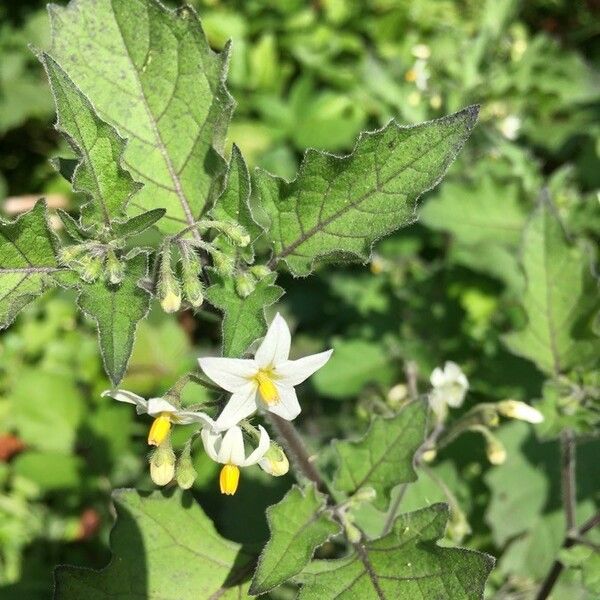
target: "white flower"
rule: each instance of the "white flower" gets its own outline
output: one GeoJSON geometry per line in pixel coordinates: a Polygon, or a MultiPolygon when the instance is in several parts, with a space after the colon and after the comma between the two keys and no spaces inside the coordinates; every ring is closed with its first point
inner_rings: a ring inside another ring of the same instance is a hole
{"type": "Polygon", "coordinates": [[[148,444],[158,446],[164,441],[168,434],[172,424],[188,424],[194,422],[199,422],[206,426],[214,427],[214,422],[209,416],[202,412],[198,412],[183,410],[175,406],[164,398],[151,398],[147,400],[131,392],[121,389],[104,391],[102,396],[109,396],[119,401],[129,403],[135,405],[137,414],[148,414],[155,418],[150,429],[148,437],[148,444]]]}
{"type": "Polygon", "coordinates": [[[502,135],[509,140],[514,141],[518,136],[519,132],[521,128],[521,119],[514,115],[508,115],[499,123],[498,127],[502,135]]]}
{"type": "Polygon", "coordinates": [[[443,369],[438,367],[433,370],[430,377],[430,381],[433,388],[429,397],[429,402],[432,409],[439,417],[445,416],[447,406],[458,407],[462,405],[469,386],[467,378],[458,365],[451,361],[447,361],[443,369]]]}
{"type": "Polygon", "coordinates": [[[534,424],[538,424],[544,421],[544,417],[541,412],[526,403],[514,400],[505,400],[498,403],[498,411],[504,416],[528,422],[534,424]]]}
{"type": "Polygon", "coordinates": [[[223,494],[232,495],[236,492],[240,477],[239,467],[247,467],[258,463],[268,451],[270,446],[270,438],[265,429],[259,425],[260,437],[257,447],[247,456],[245,449],[242,430],[235,424],[225,432],[217,432],[210,427],[206,427],[202,430],[201,435],[206,453],[213,460],[224,465],[220,474],[220,489],[223,494]]]}
{"type": "Polygon", "coordinates": [[[288,360],[291,343],[290,331],[284,319],[277,313],[253,359],[221,358],[208,357],[199,359],[200,367],[209,378],[232,395],[229,401],[216,421],[216,427],[221,430],[229,428],[250,415],[259,407],[263,407],[287,420],[293,420],[301,411],[294,387],[302,382],[325,364],[331,356],[332,350],[330,350],[296,360],[288,360]]]}

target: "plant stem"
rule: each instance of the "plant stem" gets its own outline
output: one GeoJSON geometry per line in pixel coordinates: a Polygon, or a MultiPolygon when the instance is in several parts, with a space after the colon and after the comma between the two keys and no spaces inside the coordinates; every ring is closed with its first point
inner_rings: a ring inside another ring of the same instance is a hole
{"type": "MultiPolygon", "coordinates": [[[[549,596],[564,567],[563,563],[558,560],[556,560],[550,569],[537,595],[535,600],[546,600],[549,596]]],[[[575,531],[568,533],[562,545],[562,548],[569,548],[580,542],[579,538],[592,529],[600,524],[600,512],[598,512],[575,531]]]]}
{"type": "Polygon", "coordinates": [[[565,513],[566,527],[567,532],[571,532],[576,526],[576,443],[574,434],[572,430],[566,429],[561,433],[561,480],[563,508],[565,513]]]}

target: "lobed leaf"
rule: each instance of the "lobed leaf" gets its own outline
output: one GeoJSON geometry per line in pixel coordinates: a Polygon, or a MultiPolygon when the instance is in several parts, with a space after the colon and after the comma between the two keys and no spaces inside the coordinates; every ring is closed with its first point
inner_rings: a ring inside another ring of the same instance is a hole
{"type": "Polygon", "coordinates": [[[222,330],[223,334],[222,350],[224,356],[240,357],[245,353],[252,342],[265,334],[266,330],[265,308],[273,304],[283,295],[284,291],[281,287],[274,285],[276,274],[272,273],[258,282],[254,291],[244,299],[236,293],[234,281],[230,278],[223,278],[214,271],[212,275],[214,282],[206,291],[206,297],[208,301],[223,312],[222,330]]]}
{"type": "Polygon", "coordinates": [[[196,600],[200,598],[228,600],[247,598],[247,579],[254,560],[236,544],[221,537],[200,507],[190,495],[175,493],[169,497],[159,492],[143,495],[133,490],[117,490],[113,495],[117,512],[117,522],[111,534],[112,562],[101,571],[71,567],[58,567],[55,572],[55,600],[97,600],[116,597],[155,600],[196,600]]]}
{"type": "Polygon", "coordinates": [[[101,224],[110,229],[114,220],[122,217],[129,201],[141,187],[121,165],[121,158],[127,143],[118,135],[114,128],[99,118],[90,102],[75,85],[62,68],[48,54],[42,54],[41,59],[49,79],[55,101],[58,117],[56,126],[66,137],[75,152],[80,158],[70,180],[75,191],[84,193],[91,199],[82,208],[82,223],[86,225],[101,224]]]}
{"type": "Polygon", "coordinates": [[[316,261],[337,258],[353,258],[365,261],[369,256],[371,245],[379,238],[413,222],[419,196],[437,184],[467,139],[477,119],[478,107],[472,106],[450,116],[405,128],[393,122],[378,132],[362,134],[351,156],[340,157],[312,150],[307,151],[296,179],[289,183],[264,171],[257,171],[255,179],[256,204],[260,205],[267,237],[273,248],[272,265],[284,261],[294,275],[303,276],[310,274],[316,261]]]}
{"type": "Polygon", "coordinates": [[[334,487],[351,495],[362,487],[368,486],[374,488],[377,494],[373,504],[380,509],[384,509],[388,506],[390,492],[396,485],[413,481],[417,478],[413,465],[413,456],[424,440],[427,413],[425,405],[420,402],[412,402],[391,418],[375,416],[368,431],[359,441],[336,441],[335,446],[339,459],[339,466],[334,479],[334,487]]]}
{"type": "Polygon", "coordinates": [[[335,560],[314,561],[295,579],[303,585],[299,596],[299,600],[392,600],[412,600],[416,598],[464,600],[479,600],[483,598],[485,582],[494,562],[493,557],[465,549],[440,547],[435,543],[443,534],[450,513],[446,504],[435,504],[427,508],[398,517],[391,533],[378,540],[356,544],[354,554],[335,560]]]}
{"type": "Polygon", "coordinates": [[[224,170],[224,161],[220,155],[234,102],[224,86],[229,51],[216,55],[210,48],[194,10],[188,6],[172,12],[156,0],[77,0],[64,7],[50,5],[53,39],[50,54],[92,103],[101,117],[117,129],[128,141],[123,157],[123,164],[144,187],[129,204],[129,214],[165,207],[167,213],[159,226],[165,233],[173,233],[197,220],[209,205],[224,170]]]}
{"type": "Polygon", "coordinates": [[[113,285],[101,279],[89,284],[82,282],[80,294],[77,301],[80,309],[97,323],[100,345],[105,369],[113,384],[117,385],[123,377],[132,351],[138,322],[146,316],[150,305],[150,294],[139,286],[139,281],[147,275],[148,259],[146,253],[140,253],[127,262],[125,278],[119,285],[113,285]]]}
{"type": "Polygon", "coordinates": [[[250,594],[262,594],[280,585],[300,572],[311,559],[316,548],[325,542],[332,536],[339,532],[340,527],[325,509],[325,497],[317,491],[313,484],[304,489],[294,486],[279,503],[268,508],[267,515],[271,537],[261,554],[250,589],[250,594]]]}
{"type": "Polygon", "coordinates": [[[558,375],[576,366],[583,367],[595,363],[600,355],[600,339],[592,333],[589,324],[600,308],[600,296],[598,292],[598,283],[591,271],[590,259],[582,249],[568,243],[562,225],[554,207],[548,198],[543,198],[526,227],[523,238],[521,260],[527,283],[522,302],[528,320],[526,328],[503,337],[505,342],[512,352],[531,360],[543,371],[551,375],[558,375]]]}
{"type": "Polygon", "coordinates": [[[48,224],[46,204],[42,201],[35,204],[33,209],[11,222],[0,221],[0,329],[9,326],[20,310],[43,293],[49,286],[53,285],[52,275],[62,271],[57,259],[57,242],[48,224]]]}

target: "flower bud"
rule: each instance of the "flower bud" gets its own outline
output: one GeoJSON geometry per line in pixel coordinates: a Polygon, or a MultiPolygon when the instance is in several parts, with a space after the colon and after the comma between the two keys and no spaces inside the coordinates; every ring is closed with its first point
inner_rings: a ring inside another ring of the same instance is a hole
{"type": "Polygon", "coordinates": [[[59,252],[59,259],[62,264],[68,265],[74,261],[79,260],[86,252],[90,248],[85,244],[80,244],[63,247],[59,252]]]}
{"type": "Polygon", "coordinates": [[[404,384],[397,384],[390,389],[387,394],[387,400],[388,404],[392,407],[398,407],[403,401],[407,399],[408,395],[408,387],[404,384]]]}
{"type": "Polygon", "coordinates": [[[257,280],[261,280],[270,275],[272,271],[265,265],[254,265],[249,269],[251,273],[257,280]]]}
{"type": "Polygon", "coordinates": [[[223,276],[228,276],[232,275],[235,267],[235,262],[234,258],[218,250],[213,249],[211,253],[215,269],[223,276]]]}
{"type": "Polygon", "coordinates": [[[96,255],[86,254],[79,259],[78,263],[79,267],[77,270],[84,281],[91,283],[98,279],[103,269],[103,262],[101,257],[96,255]]]}
{"type": "Polygon", "coordinates": [[[437,454],[437,450],[433,448],[431,448],[424,451],[423,452],[421,456],[422,456],[422,460],[427,463],[431,462],[436,458],[437,454]]]}
{"type": "Polygon", "coordinates": [[[221,229],[224,234],[230,239],[233,244],[239,247],[245,247],[249,245],[250,241],[250,236],[246,230],[240,225],[236,223],[224,223],[221,229]]]}
{"type": "Polygon", "coordinates": [[[492,435],[487,436],[486,452],[489,462],[494,465],[500,465],[504,463],[506,459],[507,454],[505,448],[501,442],[496,438],[492,435]]]}
{"type": "Polygon", "coordinates": [[[171,246],[167,244],[163,250],[159,258],[158,280],[156,293],[161,306],[166,313],[173,313],[179,310],[181,303],[181,287],[171,268],[171,246]]]}
{"type": "Polygon", "coordinates": [[[345,534],[349,542],[353,544],[356,544],[360,542],[362,537],[361,531],[350,521],[345,521],[344,526],[345,534]]]}
{"type": "Polygon", "coordinates": [[[249,272],[243,272],[236,276],[235,281],[235,285],[236,291],[239,296],[243,298],[247,297],[255,290],[256,286],[255,280],[249,272]]]}
{"type": "Polygon", "coordinates": [[[117,257],[115,253],[112,249],[109,249],[106,258],[106,275],[108,280],[111,284],[116,285],[122,282],[125,274],[125,266],[117,257]]]}
{"type": "Polygon", "coordinates": [[[200,275],[202,271],[202,264],[200,258],[193,249],[187,246],[182,246],[181,257],[182,255],[181,268],[183,280],[183,292],[186,298],[191,305],[196,308],[202,305],[204,300],[204,288],[200,279],[200,275]]]}
{"type": "Polygon", "coordinates": [[[177,463],[176,471],[175,475],[178,486],[182,489],[190,489],[197,477],[197,473],[193,465],[188,447],[185,448],[177,463]]]}
{"type": "Polygon", "coordinates": [[[283,449],[276,442],[271,442],[270,447],[264,456],[259,462],[259,465],[263,470],[271,475],[276,477],[284,475],[289,471],[289,461],[283,449]]]}
{"type": "Polygon", "coordinates": [[[175,474],[175,467],[176,457],[169,442],[169,444],[161,444],[151,455],[150,460],[150,473],[152,480],[156,485],[163,486],[169,483],[173,478],[175,474]]]}
{"type": "Polygon", "coordinates": [[[536,424],[543,422],[544,418],[541,412],[526,403],[514,400],[507,400],[497,403],[498,412],[505,417],[517,419],[531,423],[536,424]]]}
{"type": "Polygon", "coordinates": [[[376,498],[377,494],[375,489],[369,486],[359,488],[356,492],[352,497],[353,501],[358,502],[371,502],[376,498]]]}
{"type": "Polygon", "coordinates": [[[467,535],[469,535],[472,531],[464,512],[456,505],[451,506],[450,515],[447,530],[448,537],[455,543],[461,543],[467,535]]]}

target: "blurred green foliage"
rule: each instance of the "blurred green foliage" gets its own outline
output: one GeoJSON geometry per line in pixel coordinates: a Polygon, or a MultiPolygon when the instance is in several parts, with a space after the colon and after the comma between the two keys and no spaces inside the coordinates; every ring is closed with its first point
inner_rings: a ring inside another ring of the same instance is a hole
{"type": "MultiPolygon", "coordinates": [[[[564,525],[559,503],[557,431],[568,425],[584,433],[579,466],[579,517],[586,518],[600,502],[596,456],[600,382],[596,374],[576,369],[561,383],[547,381],[533,363],[508,352],[502,336],[525,325],[521,302],[525,283],[519,260],[522,231],[545,185],[572,241],[593,261],[600,235],[598,203],[600,135],[599,22],[596,2],[489,0],[401,0],[229,1],[207,0],[195,3],[212,46],[220,50],[229,38],[234,45],[228,85],[238,103],[228,142],[238,144],[250,164],[292,178],[306,146],[341,153],[350,151],[360,130],[382,127],[393,116],[403,124],[428,120],[475,102],[482,104],[481,123],[445,182],[424,201],[421,222],[377,244],[370,272],[351,266],[320,272],[308,282],[283,277],[285,315],[299,327],[293,352],[301,356],[329,340],[336,350],[332,360],[303,391],[304,428],[316,447],[334,437],[366,429],[371,414],[384,413],[393,401],[392,384],[406,384],[405,366],[416,363],[418,388],[424,393],[430,371],[449,358],[462,365],[472,385],[464,411],[478,403],[506,399],[537,400],[547,419],[536,436],[528,425],[503,425],[497,434],[509,453],[505,465],[489,466],[481,437],[469,432],[444,448],[402,501],[402,510],[419,509],[425,502],[448,501],[452,507],[449,535],[500,559],[489,583],[489,598],[531,598],[562,542],[564,525]]],[[[102,368],[93,327],[76,316],[73,299],[62,291],[27,309],[0,341],[0,598],[50,598],[52,567],[59,562],[99,567],[108,561],[107,540],[112,518],[108,495],[113,486],[150,487],[145,461],[144,426],[129,408],[99,396],[109,385],[102,368]]],[[[59,150],[48,86],[28,44],[43,46],[49,31],[43,2],[33,0],[0,6],[0,196],[66,192],[46,158],[59,150]]],[[[142,324],[124,387],[148,396],[165,390],[178,375],[192,368],[197,349],[217,344],[219,332],[212,314],[203,312],[197,320],[185,313],[179,323],[154,314],[142,324]]],[[[263,508],[282,497],[289,483],[252,472],[254,490],[223,504],[216,496],[214,464],[199,455],[195,492],[223,535],[240,542],[267,536],[266,522],[259,519],[242,532],[234,525],[250,502],[263,508]]],[[[594,598],[581,582],[594,580],[582,556],[568,559],[576,568],[561,579],[555,598],[594,598]]],[[[364,529],[380,527],[381,514],[362,514],[364,529]]]]}

